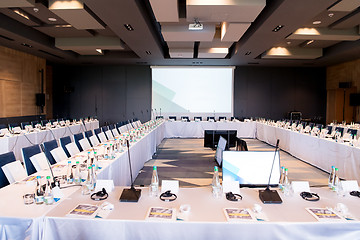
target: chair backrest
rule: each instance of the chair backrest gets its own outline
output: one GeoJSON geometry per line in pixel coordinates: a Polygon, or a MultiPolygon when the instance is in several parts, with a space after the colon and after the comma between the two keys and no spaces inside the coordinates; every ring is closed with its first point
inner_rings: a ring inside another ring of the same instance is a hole
{"type": "Polygon", "coordinates": [[[322,124],[316,124],[316,127],[320,130],[322,130],[323,126],[322,124]]]}
{"type": "Polygon", "coordinates": [[[75,134],[74,137],[74,141],[80,151],[84,151],[83,150],[79,142],[79,140],[83,139],[84,138],[83,133],[77,133],[79,134],[75,134]]]}
{"type": "Polygon", "coordinates": [[[37,121],[31,121],[31,125],[32,125],[34,129],[36,125],[39,124],[39,121],[35,120],[37,121]]]}
{"type": "Polygon", "coordinates": [[[65,137],[61,138],[60,139],[60,143],[61,147],[65,150],[64,151],[69,158],[71,156],[67,149],[66,150],[66,145],[70,143],[71,143],[71,139],[70,136],[65,137]]]}
{"type": "Polygon", "coordinates": [[[341,133],[341,137],[342,135],[343,137],[344,129],[343,127],[337,127],[336,126],[335,131],[337,131],[341,133]]]}
{"type": "Polygon", "coordinates": [[[50,121],[46,120],[41,120],[42,127],[43,126],[44,126],[50,121]]]}
{"type": "Polygon", "coordinates": [[[189,121],[189,116],[181,116],[181,120],[184,120],[189,121]]]}
{"type": "Polygon", "coordinates": [[[9,129],[11,127],[12,128],[19,127],[19,124],[17,123],[9,123],[9,129]]]}
{"type": "Polygon", "coordinates": [[[333,127],[330,125],[328,125],[327,128],[329,134],[331,134],[333,127]]]}
{"type": "Polygon", "coordinates": [[[80,153],[80,151],[75,142],[72,142],[70,143],[65,146],[68,151],[69,152],[71,156],[73,156],[79,153],[80,153]]]}
{"type": "Polygon", "coordinates": [[[226,116],[219,116],[219,121],[223,120],[227,120],[226,116]]]}
{"type": "Polygon", "coordinates": [[[44,148],[44,152],[46,156],[51,164],[55,164],[56,162],[56,160],[55,160],[50,152],[52,150],[58,147],[58,144],[56,140],[50,140],[52,141],[44,142],[43,144],[44,148]]]}
{"type": "Polygon", "coordinates": [[[24,168],[19,160],[18,160],[8,163],[1,167],[1,168],[10,184],[20,181],[26,178],[27,176],[26,170],[24,168]]]}
{"type": "Polygon", "coordinates": [[[215,121],[215,117],[211,116],[209,117],[207,117],[207,121],[211,120],[215,121]]]}
{"type": "Polygon", "coordinates": [[[202,121],[202,117],[200,116],[196,116],[195,118],[194,116],[194,121],[199,120],[197,121],[202,121]]]}
{"type": "Polygon", "coordinates": [[[103,133],[104,132],[105,132],[109,129],[108,126],[104,126],[101,128],[103,133]]]}
{"type": "Polygon", "coordinates": [[[114,139],[114,137],[111,131],[112,130],[107,130],[105,133],[108,140],[110,140],[114,139]]]}
{"type": "Polygon", "coordinates": [[[91,148],[90,142],[89,142],[88,138],[84,138],[79,140],[79,145],[80,143],[82,150],[83,148],[83,151],[87,150],[91,148]]]}
{"type": "Polygon", "coordinates": [[[63,148],[62,147],[58,147],[56,148],[51,150],[50,152],[52,156],[55,160],[56,162],[60,162],[66,160],[68,157],[65,152],[63,148]]]}
{"type": "Polygon", "coordinates": [[[34,166],[37,172],[41,171],[42,170],[49,169],[49,166],[47,158],[44,152],[43,152],[36,154],[30,157],[31,162],[34,166]]]}
{"type": "Polygon", "coordinates": [[[109,125],[109,130],[112,130],[116,127],[112,124],[109,125]]]}
{"type": "MultiPolygon", "coordinates": [[[[1,154],[0,157],[0,167],[1,167],[9,163],[16,161],[16,160],[15,156],[13,152],[7,152],[9,153],[1,154]]],[[[0,188],[4,187],[5,186],[9,185],[10,182],[8,180],[3,170],[1,168],[0,173],[0,188]]]]}
{"type": "Polygon", "coordinates": [[[33,145],[35,146],[31,146],[23,148],[22,149],[23,163],[24,161],[26,171],[28,175],[30,175],[36,172],[36,170],[30,159],[30,157],[31,157],[39,153],[41,153],[41,150],[39,145],[33,145]]]}
{"type": "Polygon", "coordinates": [[[94,135],[89,138],[92,145],[92,146],[96,146],[100,144],[98,137],[95,135],[94,135]]]}
{"type": "Polygon", "coordinates": [[[119,135],[119,133],[118,129],[115,128],[111,130],[114,137],[118,137],[119,135]]]}
{"type": "Polygon", "coordinates": [[[176,121],[176,119],[177,121],[176,116],[169,116],[169,119],[172,120],[176,121]]]}
{"type": "Polygon", "coordinates": [[[315,124],[311,122],[310,121],[309,125],[311,129],[313,128],[315,124]]]}
{"type": "Polygon", "coordinates": [[[85,136],[86,138],[90,138],[93,134],[94,133],[90,130],[85,132],[85,136]]]}
{"type": "Polygon", "coordinates": [[[94,129],[94,134],[97,135],[101,132],[101,128],[96,128],[98,129],[94,129]]]}
{"type": "Polygon", "coordinates": [[[4,129],[8,127],[4,124],[0,124],[0,129],[4,129]]]}
{"type": "Polygon", "coordinates": [[[248,151],[246,140],[245,142],[243,139],[237,138],[236,141],[237,145],[236,150],[239,151],[248,151]]]}
{"type": "Polygon", "coordinates": [[[101,143],[103,143],[107,141],[107,139],[104,133],[105,132],[102,132],[98,134],[98,136],[100,140],[101,143]]]}
{"type": "Polygon", "coordinates": [[[124,125],[120,127],[120,132],[123,133],[127,132],[128,130],[127,126],[125,125],[124,125]]]}
{"type": "Polygon", "coordinates": [[[28,122],[21,122],[21,124],[20,124],[22,129],[25,129],[25,125],[26,126],[31,124],[28,122]]]}
{"type": "Polygon", "coordinates": [[[123,123],[119,122],[115,124],[116,128],[119,128],[123,125],[121,124],[123,123]]]}
{"type": "Polygon", "coordinates": [[[358,130],[357,129],[353,129],[349,128],[347,132],[348,133],[349,133],[353,136],[357,135],[358,130]]]}

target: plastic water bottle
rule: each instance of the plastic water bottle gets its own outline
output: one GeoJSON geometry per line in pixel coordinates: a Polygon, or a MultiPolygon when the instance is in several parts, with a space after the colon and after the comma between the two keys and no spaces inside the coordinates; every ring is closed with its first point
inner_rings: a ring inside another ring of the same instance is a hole
{"type": "Polygon", "coordinates": [[[68,184],[74,183],[73,182],[72,167],[71,161],[68,161],[67,172],[66,179],[68,184]]]}
{"type": "Polygon", "coordinates": [[[335,168],[335,171],[332,184],[332,189],[331,187],[332,191],[333,191],[337,192],[340,182],[338,175],[338,168],[335,168]]]}
{"type": "Polygon", "coordinates": [[[282,190],[285,196],[288,196],[290,193],[290,182],[288,178],[288,170],[289,169],[285,168],[285,174],[284,179],[283,186],[282,190]]]}
{"type": "Polygon", "coordinates": [[[331,169],[328,181],[328,186],[331,190],[332,189],[334,180],[335,170],[335,166],[331,166],[331,169]]]}
{"type": "Polygon", "coordinates": [[[220,198],[222,193],[222,188],[220,182],[218,170],[218,167],[216,166],[214,166],[214,173],[212,183],[212,193],[215,198],[220,198]]]}
{"type": "Polygon", "coordinates": [[[283,165],[281,168],[281,174],[280,178],[279,185],[280,190],[282,190],[284,185],[285,172],[285,168],[283,165]]]}
{"type": "Polygon", "coordinates": [[[46,177],[47,181],[44,197],[44,201],[46,205],[50,205],[54,203],[54,199],[51,185],[50,180],[50,176],[48,176],[46,177]]]}
{"type": "Polygon", "coordinates": [[[37,176],[37,185],[35,191],[35,203],[40,205],[44,203],[44,193],[41,182],[41,176],[37,176]]]}
{"type": "Polygon", "coordinates": [[[91,174],[92,174],[91,178],[92,178],[93,189],[95,189],[96,185],[97,178],[96,171],[97,170],[95,164],[92,165],[92,170],[91,174]]]}
{"type": "Polygon", "coordinates": [[[74,176],[74,181],[76,184],[80,184],[81,182],[80,170],[80,166],[79,161],[76,161],[76,165],[75,172],[73,178],[74,176]]]}
{"type": "Polygon", "coordinates": [[[158,196],[159,186],[159,180],[157,171],[157,167],[155,166],[153,166],[153,171],[151,181],[151,183],[149,187],[149,195],[152,197],[156,197],[158,196]]]}

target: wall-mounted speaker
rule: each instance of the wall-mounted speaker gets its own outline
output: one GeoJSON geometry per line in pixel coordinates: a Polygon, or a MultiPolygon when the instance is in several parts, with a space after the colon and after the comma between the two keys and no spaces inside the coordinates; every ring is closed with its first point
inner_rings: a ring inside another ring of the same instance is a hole
{"type": "Polygon", "coordinates": [[[36,96],[36,106],[44,107],[45,105],[45,94],[43,93],[37,93],[36,96]]]}

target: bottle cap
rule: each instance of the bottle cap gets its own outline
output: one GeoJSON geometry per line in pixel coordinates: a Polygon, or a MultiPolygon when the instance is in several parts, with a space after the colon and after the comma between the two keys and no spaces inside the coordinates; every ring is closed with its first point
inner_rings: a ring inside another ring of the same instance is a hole
{"type": "Polygon", "coordinates": [[[218,171],[218,167],[216,166],[214,166],[214,171],[218,171]]]}
{"type": "Polygon", "coordinates": [[[157,166],[153,166],[153,170],[157,170],[157,166]]]}
{"type": "Polygon", "coordinates": [[[285,171],[288,171],[288,168],[285,168],[285,171]]]}
{"type": "Polygon", "coordinates": [[[92,169],[92,166],[89,166],[88,169],[92,169]]]}
{"type": "Polygon", "coordinates": [[[79,164],[79,161],[76,161],[76,164],[79,164]]]}
{"type": "Polygon", "coordinates": [[[41,179],[41,176],[38,176],[35,178],[40,179],[41,179]]]}
{"type": "Polygon", "coordinates": [[[335,168],[335,166],[331,166],[331,168],[335,168]]]}
{"type": "Polygon", "coordinates": [[[71,162],[69,159],[68,163],[70,164],[71,162]]]}
{"type": "Polygon", "coordinates": [[[335,168],[335,171],[338,171],[338,168],[335,168]]]}

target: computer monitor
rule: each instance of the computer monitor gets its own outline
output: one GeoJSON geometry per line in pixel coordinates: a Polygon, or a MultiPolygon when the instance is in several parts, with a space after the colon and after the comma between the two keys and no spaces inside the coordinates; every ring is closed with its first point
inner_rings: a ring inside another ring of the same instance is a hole
{"type": "Polygon", "coordinates": [[[221,136],[227,140],[226,150],[227,149],[231,147],[235,147],[236,146],[237,130],[205,130],[204,133],[204,147],[208,147],[215,148],[218,144],[218,143],[220,136],[221,136]]]}
{"type": "Polygon", "coordinates": [[[277,151],[275,156],[275,151],[224,151],[223,154],[222,168],[223,174],[223,181],[230,180],[239,181],[241,187],[265,187],[268,183],[273,162],[274,161],[273,169],[271,174],[270,185],[272,186],[276,186],[279,184],[280,176],[280,161],[279,152],[277,151]]]}

